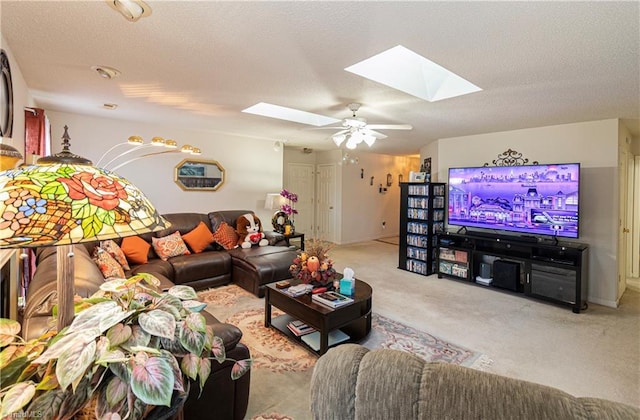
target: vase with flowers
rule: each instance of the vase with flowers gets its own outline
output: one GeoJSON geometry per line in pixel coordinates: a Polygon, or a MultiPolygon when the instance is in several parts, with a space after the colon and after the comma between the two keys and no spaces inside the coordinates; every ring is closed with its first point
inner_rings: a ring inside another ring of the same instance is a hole
{"type": "Polygon", "coordinates": [[[310,284],[314,286],[332,286],[334,279],[338,277],[336,271],[333,267],[333,260],[328,256],[328,252],[333,245],[325,241],[314,238],[306,242],[306,251],[303,251],[294,258],[293,263],[290,267],[290,272],[293,278],[299,279],[306,284],[310,284]]]}
{"type": "Polygon", "coordinates": [[[280,194],[286,201],[281,206],[281,211],[287,215],[287,219],[284,225],[284,233],[288,235],[289,234],[293,234],[295,230],[294,220],[295,216],[298,212],[295,208],[295,204],[298,200],[298,195],[287,190],[288,189],[283,189],[280,194]]]}

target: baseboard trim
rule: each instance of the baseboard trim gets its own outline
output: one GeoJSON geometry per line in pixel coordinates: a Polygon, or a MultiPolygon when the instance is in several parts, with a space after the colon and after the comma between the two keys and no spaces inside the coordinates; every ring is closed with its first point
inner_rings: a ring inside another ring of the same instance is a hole
{"type": "Polygon", "coordinates": [[[588,297],[587,302],[592,303],[613,308],[617,308],[619,306],[618,301],[614,301],[603,299],[591,297],[588,297]]]}

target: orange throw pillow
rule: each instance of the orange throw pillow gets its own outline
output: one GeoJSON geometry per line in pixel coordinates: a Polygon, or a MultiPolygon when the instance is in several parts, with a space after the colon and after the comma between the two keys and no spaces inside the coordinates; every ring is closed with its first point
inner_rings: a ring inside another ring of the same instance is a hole
{"type": "Polygon", "coordinates": [[[225,222],[221,222],[217,230],[213,235],[214,241],[220,245],[225,249],[232,249],[236,247],[238,240],[238,236],[235,230],[225,222]]]}
{"type": "Polygon", "coordinates": [[[151,245],[143,239],[137,236],[131,236],[123,238],[120,247],[124,253],[130,263],[135,264],[146,264],[148,261],[148,253],[151,245]]]}
{"type": "Polygon", "coordinates": [[[214,241],[213,234],[205,223],[201,221],[195,228],[186,234],[181,237],[191,249],[195,253],[200,253],[210,244],[214,241]]]}

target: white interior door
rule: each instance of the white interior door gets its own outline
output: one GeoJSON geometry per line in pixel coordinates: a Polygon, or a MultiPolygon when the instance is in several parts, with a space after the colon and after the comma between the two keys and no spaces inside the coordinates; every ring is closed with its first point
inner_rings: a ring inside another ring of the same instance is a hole
{"type": "Polygon", "coordinates": [[[619,176],[619,215],[618,238],[618,249],[617,253],[618,267],[618,289],[617,298],[619,299],[626,289],[627,267],[626,259],[627,255],[627,238],[629,231],[627,223],[627,214],[628,208],[627,204],[628,198],[628,191],[627,187],[628,179],[628,152],[621,147],[619,150],[618,162],[619,166],[618,170],[619,176]]]}
{"type": "Polygon", "coordinates": [[[287,166],[287,179],[284,187],[291,192],[298,194],[298,201],[295,206],[298,213],[294,219],[296,231],[312,236],[314,231],[314,209],[315,194],[314,187],[315,183],[314,164],[290,163],[287,166]]]}
{"type": "Polygon", "coordinates": [[[317,238],[336,243],[336,164],[318,164],[317,193],[317,238]]]}

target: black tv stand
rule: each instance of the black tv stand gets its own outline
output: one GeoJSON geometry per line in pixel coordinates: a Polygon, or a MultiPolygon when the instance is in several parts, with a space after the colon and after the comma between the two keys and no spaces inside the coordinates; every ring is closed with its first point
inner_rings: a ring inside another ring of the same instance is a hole
{"type": "Polygon", "coordinates": [[[474,232],[463,233],[439,233],[437,239],[437,273],[439,278],[445,277],[472,282],[493,287],[505,287],[513,292],[573,307],[573,312],[578,313],[587,307],[588,259],[588,245],[576,243],[561,243],[555,237],[553,241],[540,241],[535,237],[526,237],[474,232]],[[480,277],[481,272],[486,274],[488,268],[493,268],[490,278],[480,277]]]}

